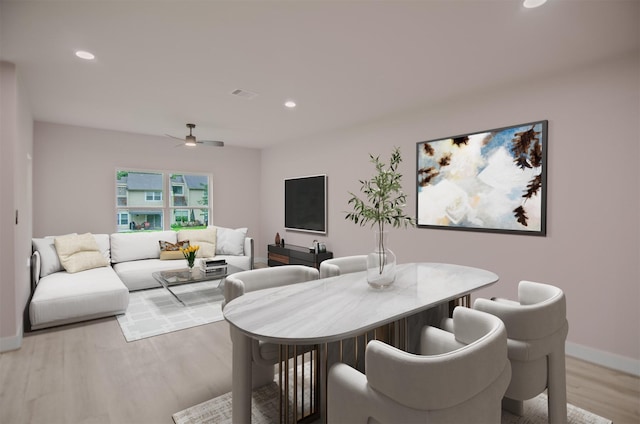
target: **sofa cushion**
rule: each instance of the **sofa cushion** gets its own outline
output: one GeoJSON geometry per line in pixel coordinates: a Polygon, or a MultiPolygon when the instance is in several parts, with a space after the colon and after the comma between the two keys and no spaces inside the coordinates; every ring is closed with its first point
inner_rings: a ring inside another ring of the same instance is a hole
{"type": "Polygon", "coordinates": [[[53,240],[57,251],[60,262],[67,272],[74,273],[95,268],[107,266],[109,262],[102,254],[94,236],[90,233],[75,235],[74,234],[57,237],[53,240]]]}
{"type": "Polygon", "coordinates": [[[125,233],[115,233],[110,235],[111,245],[111,257],[112,263],[116,263],[146,259],[158,259],[160,255],[159,241],[161,240],[173,243],[177,242],[176,231],[170,231],[147,232],[125,233]]]}
{"type": "Polygon", "coordinates": [[[159,241],[160,251],[160,260],[170,260],[185,259],[184,255],[180,249],[182,248],[187,249],[190,245],[189,239],[175,243],[171,243],[166,241],[159,241]]]}
{"type": "Polygon", "coordinates": [[[244,244],[248,228],[242,228],[234,229],[222,227],[216,227],[216,255],[244,255],[244,244]]]}
{"type": "MultiPolygon", "coordinates": [[[[54,241],[55,237],[53,236],[49,236],[42,238],[32,238],[32,248],[34,252],[37,251],[40,256],[40,269],[39,278],[44,277],[52,273],[57,272],[64,271],[64,268],[61,263],[56,250],[54,241]]],[[[110,261],[110,243],[108,234],[93,234],[94,237],[103,256],[110,261]]],[[[70,233],[74,235],[78,233],[70,233]]]]}
{"type": "Polygon", "coordinates": [[[216,227],[209,227],[205,229],[193,230],[178,230],[177,237],[178,241],[189,240],[191,245],[197,245],[201,248],[198,251],[196,256],[200,258],[205,257],[214,257],[216,253],[216,227]]]}
{"type": "Polygon", "coordinates": [[[100,251],[104,258],[110,263],[111,259],[110,252],[110,238],[109,234],[93,234],[100,251]]]}
{"type": "Polygon", "coordinates": [[[126,287],[131,291],[152,288],[161,286],[152,276],[153,272],[185,268],[187,268],[187,262],[184,258],[180,261],[165,261],[158,259],[152,259],[123,262],[114,264],[113,268],[126,287]]]}
{"type": "Polygon", "coordinates": [[[41,279],[35,291],[30,305],[29,312],[32,328],[36,329],[94,318],[122,313],[126,311],[129,300],[129,293],[127,289],[111,267],[102,267],[71,274],[63,271],[51,274],[41,279]]]}

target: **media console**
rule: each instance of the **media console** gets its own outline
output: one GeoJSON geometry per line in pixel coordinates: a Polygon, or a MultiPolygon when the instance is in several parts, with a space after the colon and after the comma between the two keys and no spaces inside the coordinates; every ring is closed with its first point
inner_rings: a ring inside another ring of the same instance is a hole
{"type": "Polygon", "coordinates": [[[306,247],[291,245],[282,246],[274,244],[268,244],[268,266],[294,265],[304,265],[316,268],[319,268],[321,262],[325,260],[333,258],[333,252],[326,252],[316,253],[311,249],[306,247]]]}

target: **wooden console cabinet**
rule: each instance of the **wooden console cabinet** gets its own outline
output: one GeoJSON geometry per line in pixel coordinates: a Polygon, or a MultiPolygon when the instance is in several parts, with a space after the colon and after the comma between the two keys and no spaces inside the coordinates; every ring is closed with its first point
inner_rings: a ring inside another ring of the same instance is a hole
{"type": "Polygon", "coordinates": [[[333,253],[328,251],[317,254],[307,247],[291,245],[285,245],[284,247],[274,244],[268,244],[268,266],[278,266],[290,264],[300,265],[304,265],[312,267],[319,268],[321,262],[327,259],[333,258],[333,253]]]}

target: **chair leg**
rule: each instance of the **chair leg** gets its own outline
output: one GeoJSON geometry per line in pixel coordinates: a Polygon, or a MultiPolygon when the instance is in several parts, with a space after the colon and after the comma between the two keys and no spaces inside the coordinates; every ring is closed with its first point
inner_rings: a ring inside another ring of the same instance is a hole
{"type": "Polygon", "coordinates": [[[502,409],[503,409],[517,416],[524,416],[524,401],[516,400],[505,397],[503,397],[502,402],[502,409]]]}
{"type": "Polygon", "coordinates": [[[563,347],[556,352],[550,353],[548,357],[548,415],[550,424],[567,424],[567,418],[566,382],[565,355],[563,347]]]}

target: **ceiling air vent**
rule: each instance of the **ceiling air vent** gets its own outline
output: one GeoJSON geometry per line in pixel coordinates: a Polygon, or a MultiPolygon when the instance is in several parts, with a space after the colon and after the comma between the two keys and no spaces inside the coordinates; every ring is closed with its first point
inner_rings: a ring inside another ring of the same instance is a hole
{"type": "Polygon", "coordinates": [[[251,92],[246,90],[238,89],[237,89],[233,91],[232,90],[231,94],[242,98],[248,99],[252,99],[258,95],[257,93],[251,92]]]}

